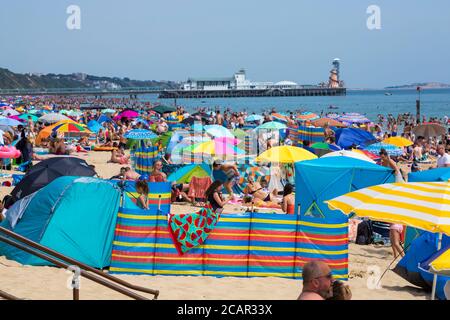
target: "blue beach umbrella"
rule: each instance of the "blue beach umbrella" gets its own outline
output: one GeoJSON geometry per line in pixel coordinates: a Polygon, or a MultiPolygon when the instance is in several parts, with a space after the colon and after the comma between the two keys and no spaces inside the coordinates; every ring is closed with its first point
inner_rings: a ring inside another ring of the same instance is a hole
{"type": "Polygon", "coordinates": [[[264,117],[260,115],[254,114],[252,115],[251,115],[245,118],[246,123],[247,122],[260,121],[264,119],[264,117]]]}
{"type": "Polygon", "coordinates": [[[375,154],[379,154],[381,149],[385,149],[387,152],[389,156],[399,156],[403,154],[403,152],[402,148],[397,147],[393,145],[383,143],[379,143],[371,144],[364,149],[375,154]]]}
{"type": "Polygon", "coordinates": [[[138,140],[153,139],[157,137],[157,135],[151,131],[150,130],[140,129],[134,129],[129,131],[124,134],[124,137],[128,139],[138,140]]]}
{"type": "Polygon", "coordinates": [[[87,125],[90,131],[97,133],[99,132],[99,131],[102,127],[97,121],[93,120],[89,121],[87,125]]]}
{"type": "Polygon", "coordinates": [[[231,132],[231,131],[224,127],[219,125],[208,125],[204,126],[204,128],[207,133],[214,137],[227,137],[234,138],[234,136],[231,132]]]}
{"type": "Polygon", "coordinates": [[[17,126],[23,124],[22,122],[17,121],[17,120],[5,117],[1,117],[0,120],[0,125],[9,126],[17,126]]]}

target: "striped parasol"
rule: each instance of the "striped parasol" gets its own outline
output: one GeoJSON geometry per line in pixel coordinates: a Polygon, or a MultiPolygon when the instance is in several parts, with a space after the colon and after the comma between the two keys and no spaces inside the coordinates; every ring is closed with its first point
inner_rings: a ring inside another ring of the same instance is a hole
{"type": "Polygon", "coordinates": [[[135,140],[140,140],[153,139],[157,137],[157,135],[151,131],[150,130],[140,129],[134,129],[129,131],[124,134],[124,138],[135,140]]]}
{"type": "Polygon", "coordinates": [[[372,144],[366,147],[365,150],[375,154],[379,154],[381,150],[381,149],[385,149],[389,155],[390,156],[400,156],[404,153],[403,152],[402,148],[389,144],[386,144],[381,142],[379,143],[372,144]]]}
{"type": "Polygon", "coordinates": [[[354,124],[354,123],[357,124],[369,123],[371,122],[369,119],[362,115],[358,113],[345,113],[345,114],[337,118],[339,119],[336,120],[343,122],[343,123],[354,124]]]}
{"type": "Polygon", "coordinates": [[[274,121],[278,121],[283,123],[287,123],[288,119],[287,116],[279,113],[272,113],[271,115],[274,121]]]}
{"type": "Polygon", "coordinates": [[[74,122],[65,122],[55,126],[52,130],[53,132],[66,133],[84,133],[88,134],[92,133],[88,128],[78,123],[74,122]]]}
{"type": "Polygon", "coordinates": [[[440,232],[450,235],[450,181],[444,182],[420,182],[384,184],[358,190],[327,201],[328,206],[332,209],[336,209],[341,211],[345,214],[349,214],[353,212],[359,216],[364,217],[368,217],[374,220],[395,223],[403,224],[432,232],[440,232]]]}
{"type": "Polygon", "coordinates": [[[310,112],[302,112],[296,116],[296,119],[302,122],[306,121],[310,121],[314,120],[319,119],[319,116],[317,114],[310,112]]]}

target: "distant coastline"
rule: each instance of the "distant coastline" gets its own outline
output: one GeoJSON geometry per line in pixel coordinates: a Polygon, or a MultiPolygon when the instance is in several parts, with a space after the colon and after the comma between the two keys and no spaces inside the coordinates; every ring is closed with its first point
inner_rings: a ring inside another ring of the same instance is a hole
{"type": "Polygon", "coordinates": [[[383,88],[387,90],[410,89],[417,89],[415,88],[419,87],[422,89],[446,89],[450,88],[450,84],[435,82],[426,82],[424,83],[416,83],[405,85],[390,86],[383,88]]]}

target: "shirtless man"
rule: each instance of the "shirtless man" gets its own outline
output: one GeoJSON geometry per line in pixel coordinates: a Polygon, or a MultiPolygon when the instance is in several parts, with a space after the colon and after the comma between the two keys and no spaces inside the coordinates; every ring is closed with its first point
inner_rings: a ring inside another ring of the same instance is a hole
{"type": "Polygon", "coordinates": [[[305,264],[302,271],[303,281],[303,287],[302,291],[297,300],[324,300],[332,296],[332,285],[334,281],[332,275],[331,271],[329,267],[325,262],[321,261],[314,261],[314,260],[305,264]]]}
{"type": "Polygon", "coordinates": [[[216,112],[216,124],[219,125],[223,125],[223,117],[218,109],[216,112]]]}

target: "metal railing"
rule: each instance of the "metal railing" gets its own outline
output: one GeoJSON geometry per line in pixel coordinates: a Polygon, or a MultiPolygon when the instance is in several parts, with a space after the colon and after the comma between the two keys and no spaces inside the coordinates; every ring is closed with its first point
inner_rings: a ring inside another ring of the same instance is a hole
{"type": "MultiPolygon", "coordinates": [[[[147,300],[148,298],[130,291],[129,289],[145,293],[152,294],[154,301],[159,295],[159,291],[134,285],[123,280],[89,266],[46,247],[15,233],[5,228],[0,227],[0,233],[5,234],[0,236],[0,241],[8,244],[28,253],[52,263],[57,266],[74,271],[74,267],[79,269],[79,275],[80,275],[103,286],[107,287],[115,291],[137,300],[147,300]]],[[[73,286],[73,300],[79,300],[79,287],[76,285],[73,286]]],[[[72,284],[77,283],[76,274],[74,273],[72,284]]]]}
{"type": "Polygon", "coordinates": [[[100,94],[119,94],[136,93],[159,92],[167,90],[161,87],[123,87],[119,88],[57,88],[34,88],[4,89],[0,89],[0,95],[30,95],[37,94],[35,95],[47,94],[51,95],[58,94],[100,94]]]}

